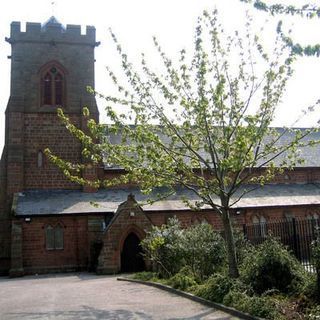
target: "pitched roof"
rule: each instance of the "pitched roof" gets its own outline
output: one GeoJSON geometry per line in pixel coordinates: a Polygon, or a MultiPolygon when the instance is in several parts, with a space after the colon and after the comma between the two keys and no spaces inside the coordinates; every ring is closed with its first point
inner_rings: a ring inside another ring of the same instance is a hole
{"type": "MultiPolygon", "coordinates": [[[[300,147],[299,150],[300,158],[304,159],[304,163],[297,163],[295,167],[320,167],[320,144],[315,144],[314,146],[300,147]]],[[[290,143],[294,138],[296,133],[288,131],[284,133],[285,128],[274,128],[277,130],[281,137],[277,143],[278,146],[284,146],[290,143]]],[[[106,136],[111,144],[121,144],[121,134],[107,133],[106,136]]],[[[320,141],[320,132],[313,132],[301,141],[309,141],[311,140],[316,141],[320,141]]],[[[159,136],[163,143],[168,144],[170,143],[169,137],[165,135],[159,130],[158,136],[159,136]]],[[[104,161],[104,168],[107,170],[117,169],[121,169],[120,167],[112,164],[107,163],[107,161],[104,161]]],[[[287,153],[285,153],[279,157],[275,160],[275,164],[279,164],[281,160],[287,157],[287,153]]],[[[299,130],[302,134],[311,128],[294,128],[295,130],[299,130]]],[[[205,151],[198,151],[204,158],[208,157],[205,151]]],[[[265,137],[265,143],[270,142],[270,137],[265,137]]]]}
{"type": "Polygon", "coordinates": [[[64,26],[60,23],[56,17],[52,16],[47,20],[47,21],[42,24],[42,30],[47,30],[45,29],[49,26],[60,26],[61,30],[61,31],[65,31],[65,30],[64,26]]]}
{"type": "MultiPolygon", "coordinates": [[[[132,193],[140,204],[146,201],[148,196],[144,195],[135,187],[130,188],[106,189],[93,193],[85,193],[79,190],[50,190],[46,191],[40,190],[27,191],[22,193],[17,194],[16,203],[14,211],[17,216],[41,215],[78,214],[111,213],[116,211],[119,205],[127,199],[128,194],[132,193]],[[92,203],[97,205],[96,207],[92,203]]],[[[233,208],[269,207],[280,206],[315,205],[320,205],[320,184],[308,183],[310,184],[270,184],[259,188],[245,195],[233,208]]],[[[144,211],[152,212],[163,211],[181,211],[189,209],[180,198],[185,197],[191,201],[199,200],[193,192],[182,188],[178,188],[173,196],[163,200],[142,207],[144,211]]],[[[159,189],[157,193],[166,191],[159,189]]],[[[243,188],[248,188],[248,186],[243,186],[243,188]]],[[[210,209],[207,205],[206,209],[210,209]]]]}

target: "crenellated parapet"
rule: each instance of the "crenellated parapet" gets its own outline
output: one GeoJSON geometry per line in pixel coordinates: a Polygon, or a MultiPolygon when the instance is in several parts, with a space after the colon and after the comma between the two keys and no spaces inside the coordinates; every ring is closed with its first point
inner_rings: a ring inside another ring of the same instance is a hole
{"type": "Polygon", "coordinates": [[[46,42],[66,43],[83,44],[87,44],[93,46],[100,45],[96,41],[95,27],[91,26],[86,26],[86,34],[81,34],[81,25],[74,25],[68,24],[65,28],[62,24],[50,22],[45,24],[28,22],[26,24],[26,31],[21,31],[21,22],[12,22],[11,27],[10,38],[5,38],[9,43],[24,42],[39,42],[37,41],[46,42]]]}

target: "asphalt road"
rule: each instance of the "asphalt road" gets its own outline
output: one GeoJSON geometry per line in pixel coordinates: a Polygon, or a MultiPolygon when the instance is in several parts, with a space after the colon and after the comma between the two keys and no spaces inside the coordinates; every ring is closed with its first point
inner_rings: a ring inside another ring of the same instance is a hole
{"type": "Polygon", "coordinates": [[[225,313],[161,290],[151,287],[133,283],[117,281],[115,276],[98,276],[87,273],[79,273],[75,274],[60,274],[41,276],[29,276],[14,279],[0,278],[0,320],[29,320],[48,319],[52,320],[69,319],[82,320],[105,319],[141,319],[145,320],[158,319],[184,319],[189,320],[212,319],[228,320],[237,319],[225,313]]]}

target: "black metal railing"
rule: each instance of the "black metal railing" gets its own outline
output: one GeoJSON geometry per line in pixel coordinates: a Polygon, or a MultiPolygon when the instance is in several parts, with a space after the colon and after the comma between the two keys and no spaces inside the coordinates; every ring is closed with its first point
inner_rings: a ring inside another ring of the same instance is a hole
{"type": "Polygon", "coordinates": [[[309,271],[315,272],[315,269],[312,263],[311,254],[311,242],[316,239],[317,232],[317,228],[320,227],[320,223],[319,219],[305,219],[305,220],[293,218],[289,220],[277,220],[270,222],[255,224],[249,224],[243,225],[243,231],[246,239],[250,241],[253,245],[257,245],[263,242],[269,234],[275,237],[285,245],[309,271]]]}

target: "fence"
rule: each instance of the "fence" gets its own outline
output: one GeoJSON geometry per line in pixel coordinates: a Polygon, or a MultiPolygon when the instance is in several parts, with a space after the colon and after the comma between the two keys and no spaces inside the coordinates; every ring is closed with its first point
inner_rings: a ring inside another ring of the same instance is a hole
{"type": "Polygon", "coordinates": [[[268,222],[257,224],[243,225],[244,236],[253,244],[256,245],[262,243],[266,238],[269,233],[280,240],[297,258],[305,267],[308,271],[315,272],[315,268],[312,264],[311,257],[311,242],[316,239],[317,229],[320,225],[319,219],[313,219],[301,220],[293,218],[289,220],[268,222]]]}

